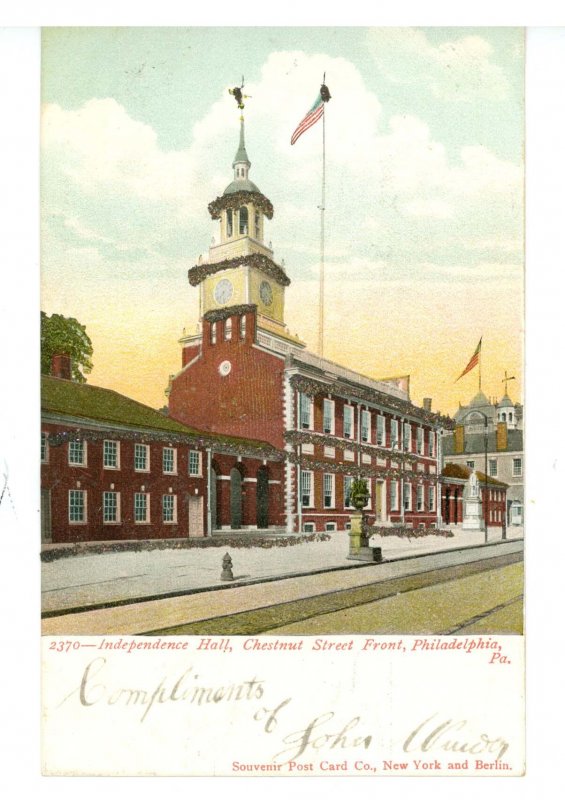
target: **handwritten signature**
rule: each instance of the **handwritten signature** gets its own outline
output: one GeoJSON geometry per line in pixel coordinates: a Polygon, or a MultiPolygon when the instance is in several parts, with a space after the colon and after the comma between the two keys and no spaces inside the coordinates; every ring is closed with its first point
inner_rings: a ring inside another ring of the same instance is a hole
{"type": "Polygon", "coordinates": [[[495,760],[500,760],[509,748],[509,743],[500,736],[494,737],[484,732],[474,733],[468,720],[460,719],[455,721],[451,719],[441,719],[438,714],[434,714],[418,725],[409,735],[404,742],[403,747],[404,752],[432,752],[442,751],[477,755],[486,753],[495,755],[495,760]]]}

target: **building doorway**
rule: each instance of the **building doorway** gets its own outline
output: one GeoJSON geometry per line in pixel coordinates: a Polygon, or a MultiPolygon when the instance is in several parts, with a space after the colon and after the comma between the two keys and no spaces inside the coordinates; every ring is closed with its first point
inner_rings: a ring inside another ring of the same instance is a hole
{"type": "Polygon", "coordinates": [[[230,507],[231,529],[240,529],[242,525],[242,475],[238,468],[233,468],[230,473],[230,507]]]}
{"type": "Polygon", "coordinates": [[[446,488],[445,492],[444,503],[444,522],[449,525],[451,521],[450,516],[450,506],[451,494],[450,489],[446,488]]]}
{"type": "Polygon", "coordinates": [[[383,498],[383,481],[376,481],[375,511],[376,521],[383,521],[383,510],[382,506],[383,498]]]}
{"type": "Polygon", "coordinates": [[[257,471],[256,498],[257,520],[257,529],[264,529],[268,527],[269,523],[269,483],[268,479],[269,475],[268,468],[264,466],[257,471]]]}
{"type": "Polygon", "coordinates": [[[196,495],[189,495],[188,512],[188,517],[189,537],[204,537],[203,501],[203,497],[196,495]]]}

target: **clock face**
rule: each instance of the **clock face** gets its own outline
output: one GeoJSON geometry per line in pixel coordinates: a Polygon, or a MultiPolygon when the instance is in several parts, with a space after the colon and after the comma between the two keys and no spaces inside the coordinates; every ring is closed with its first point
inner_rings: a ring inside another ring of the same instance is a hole
{"type": "Polygon", "coordinates": [[[272,287],[267,281],[263,281],[260,286],[260,297],[265,306],[269,306],[272,304],[273,296],[272,287]]]}
{"type": "Polygon", "coordinates": [[[227,303],[231,298],[233,294],[233,287],[231,282],[227,279],[223,279],[218,282],[215,288],[214,293],[214,298],[218,304],[223,305],[227,303]]]}

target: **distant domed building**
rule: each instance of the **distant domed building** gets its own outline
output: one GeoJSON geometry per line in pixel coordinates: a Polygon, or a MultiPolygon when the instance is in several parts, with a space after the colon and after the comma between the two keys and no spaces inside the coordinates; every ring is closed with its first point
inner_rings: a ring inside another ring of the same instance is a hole
{"type": "Polygon", "coordinates": [[[444,436],[442,441],[444,464],[453,464],[483,471],[490,477],[508,483],[506,521],[507,525],[523,525],[523,504],[524,494],[523,477],[524,465],[523,442],[523,408],[521,404],[514,403],[506,391],[501,401],[487,396],[480,390],[465,407],[460,405],[454,416],[456,426],[454,431],[444,436]]]}

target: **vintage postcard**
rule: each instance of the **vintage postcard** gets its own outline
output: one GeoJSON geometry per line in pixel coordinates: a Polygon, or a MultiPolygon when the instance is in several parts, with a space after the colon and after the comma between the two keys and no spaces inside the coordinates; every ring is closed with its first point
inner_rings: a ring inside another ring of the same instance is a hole
{"type": "Polygon", "coordinates": [[[45,775],[298,777],[521,776],[525,769],[523,591],[524,509],[524,96],[525,34],[522,28],[209,28],[45,28],[41,48],[41,493],[42,767],[45,775]]]}

